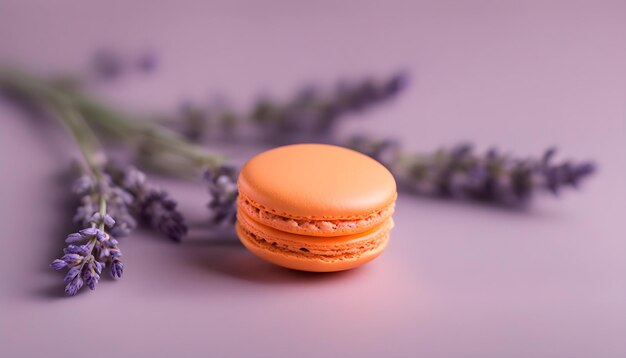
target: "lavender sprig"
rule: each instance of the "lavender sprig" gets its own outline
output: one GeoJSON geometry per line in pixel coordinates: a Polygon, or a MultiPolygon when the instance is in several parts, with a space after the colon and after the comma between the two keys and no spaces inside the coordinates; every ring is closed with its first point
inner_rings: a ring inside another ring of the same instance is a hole
{"type": "Polygon", "coordinates": [[[514,206],[525,205],[536,193],[549,192],[556,195],[566,187],[578,187],[579,183],[595,172],[595,165],[591,162],[576,163],[569,161],[554,164],[555,148],[550,148],[539,158],[519,158],[490,149],[484,154],[476,154],[469,144],[461,144],[448,149],[441,149],[430,154],[403,154],[398,145],[385,141],[369,140],[363,136],[350,141],[351,147],[371,156],[390,168],[401,186],[417,194],[464,198],[514,206]]]}
{"type": "Polygon", "coordinates": [[[68,236],[66,241],[69,245],[64,249],[64,256],[52,262],[51,267],[57,270],[68,268],[65,280],[67,284],[65,291],[69,295],[75,295],[84,285],[94,290],[106,265],[110,265],[110,275],[115,278],[121,278],[125,267],[120,258],[121,254],[116,237],[125,236],[137,226],[131,212],[143,218],[153,227],[165,233],[174,240],[179,240],[187,231],[182,215],[176,209],[176,203],[167,197],[166,193],[147,184],[143,173],[132,167],[119,171],[112,165],[107,165],[106,170],[98,170],[99,179],[84,175],[77,179],[73,186],[74,192],[81,196],[81,203],[74,218],[75,222],[85,228],[68,236]]]}
{"type": "Polygon", "coordinates": [[[190,140],[199,141],[207,137],[210,132],[218,130],[232,135],[239,124],[251,124],[266,136],[275,139],[290,140],[308,138],[317,138],[329,134],[339,120],[348,114],[362,111],[388,101],[395,97],[407,87],[409,76],[402,71],[386,78],[366,78],[355,82],[344,81],[338,82],[333,90],[326,90],[313,86],[305,86],[293,97],[283,102],[266,97],[258,99],[248,112],[236,110],[223,101],[217,101],[207,107],[189,102],[182,105],[174,125],[190,140]]]}
{"type": "Polygon", "coordinates": [[[110,176],[106,173],[102,173],[100,184],[86,174],[75,181],[73,188],[74,193],[79,195],[81,204],[77,209],[76,213],[73,219],[75,223],[81,227],[87,227],[92,221],[93,213],[97,211],[99,197],[105,195],[107,203],[107,208],[109,216],[114,218],[115,224],[111,227],[110,232],[113,236],[118,238],[127,236],[137,225],[136,221],[131,214],[129,209],[134,202],[134,198],[128,191],[121,187],[114,184],[110,176]]]}
{"type": "MultiPolygon", "coordinates": [[[[392,99],[406,88],[409,81],[409,75],[405,72],[400,71],[386,78],[376,78],[370,77],[355,81],[338,81],[333,90],[324,90],[316,86],[305,86],[290,99],[285,101],[278,101],[265,97],[258,99],[248,113],[240,113],[222,102],[213,103],[207,108],[188,102],[181,106],[180,115],[176,116],[177,124],[183,123],[183,128],[177,128],[191,141],[200,141],[211,131],[217,128],[231,135],[238,123],[251,123],[268,135],[277,138],[276,134],[280,132],[280,138],[285,138],[285,134],[304,136],[317,136],[329,134],[339,119],[347,114],[361,111],[392,99]]],[[[103,49],[95,53],[92,67],[97,78],[112,79],[119,77],[130,69],[137,68],[144,72],[150,72],[158,65],[158,58],[153,52],[145,52],[135,61],[129,61],[127,56],[123,56],[110,49],[103,49]]]]}
{"type": "MultiPolygon", "coordinates": [[[[83,176],[77,180],[74,186],[82,195],[97,198],[98,208],[91,215],[85,228],[69,235],[65,240],[68,245],[64,250],[64,255],[60,258],[53,261],[51,267],[56,270],[68,269],[64,280],[67,284],[64,291],[69,295],[75,295],[84,286],[94,290],[106,265],[110,263],[110,275],[115,278],[121,278],[124,266],[120,259],[122,254],[118,246],[118,241],[110,234],[117,223],[107,210],[107,200],[110,196],[112,191],[106,182],[102,182],[98,180],[89,180],[89,184],[85,184],[88,180],[83,176]]],[[[86,208],[82,205],[81,212],[86,208]]]]}
{"type": "Polygon", "coordinates": [[[402,71],[385,79],[375,79],[369,78],[356,82],[339,82],[334,91],[326,93],[313,86],[304,87],[295,97],[285,103],[280,103],[267,99],[262,99],[257,102],[251,115],[252,121],[272,133],[303,133],[326,134],[332,129],[339,118],[348,113],[360,111],[386,101],[394,97],[404,89],[408,83],[408,75],[402,71]]]}
{"type": "MultiPolygon", "coordinates": [[[[139,143],[135,148],[148,147],[155,152],[164,153],[179,160],[179,165],[188,168],[218,167],[224,158],[186,140],[174,132],[157,123],[139,120],[102,103],[76,88],[57,87],[47,81],[19,71],[0,68],[0,89],[5,90],[36,107],[51,107],[62,123],[77,122],[80,126],[71,130],[85,157],[100,156],[97,166],[92,163],[86,166],[91,169],[103,165],[106,161],[96,138],[89,128],[89,124],[119,139],[124,139],[131,143],[139,143]]],[[[118,223],[111,231],[117,237],[126,235],[136,224],[127,207],[131,207],[132,213],[175,240],[180,240],[187,230],[182,216],[176,207],[176,203],[164,192],[144,182],[124,183],[124,172],[119,175],[107,171],[100,173],[103,180],[109,182],[112,191],[109,208],[118,223]]],[[[76,216],[76,221],[86,225],[95,205],[94,197],[86,196],[81,199],[82,205],[76,216]]],[[[82,183],[82,187],[87,187],[89,183],[82,183]]]]}
{"type": "Polygon", "coordinates": [[[208,188],[210,199],[208,206],[212,216],[210,221],[216,225],[230,225],[234,224],[236,220],[238,191],[237,184],[238,170],[232,166],[221,166],[215,169],[207,169],[205,173],[205,178],[208,183],[208,188]]]}
{"type": "MultiPolygon", "coordinates": [[[[74,190],[84,197],[74,220],[84,225],[82,229],[66,237],[67,246],[62,257],[52,262],[51,267],[57,270],[67,268],[65,292],[69,295],[74,295],[85,285],[93,290],[99,281],[103,269],[107,263],[111,263],[111,275],[116,278],[120,278],[123,271],[123,265],[120,259],[121,254],[117,240],[110,234],[116,227],[121,228],[128,224],[123,217],[125,208],[124,201],[118,198],[120,193],[114,189],[102,171],[102,164],[107,160],[96,137],[67,97],[58,93],[50,91],[45,87],[24,79],[25,86],[17,86],[20,93],[30,100],[53,113],[60,123],[64,125],[75,141],[84,159],[83,170],[88,177],[80,177],[74,185],[74,190]],[[121,218],[118,225],[107,209],[110,200],[112,209],[120,209],[115,214],[121,218]],[[28,92],[25,87],[33,90],[28,92]]],[[[0,74],[0,78],[14,85],[12,74],[5,78],[0,74]]]]}
{"type": "Polygon", "coordinates": [[[183,236],[187,234],[188,229],[183,216],[177,208],[177,203],[169,197],[168,193],[150,184],[147,180],[145,174],[134,167],[131,166],[121,169],[111,164],[107,166],[107,171],[114,179],[116,184],[128,191],[133,198],[132,205],[133,212],[151,227],[161,232],[174,241],[180,242],[183,236]]]}

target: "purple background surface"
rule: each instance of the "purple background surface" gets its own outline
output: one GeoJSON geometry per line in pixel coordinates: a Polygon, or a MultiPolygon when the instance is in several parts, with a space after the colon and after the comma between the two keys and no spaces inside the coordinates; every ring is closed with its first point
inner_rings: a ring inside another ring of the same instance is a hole
{"type": "MultiPolygon", "coordinates": [[[[263,90],[282,97],[304,82],[332,83],[336,78],[389,73],[401,67],[413,72],[412,88],[391,105],[345,122],[340,133],[359,131],[400,137],[410,149],[427,150],[461,140],[472,140],[482,148],[493,145],[522,154],[536,154],[552,143],[574,158],[598,160],[601,171],[577,193],[568,192],[560,199],[544,198],[523,214],[469,204],[400,195],[391,245],[382,257],[359,270],[329,275],[309,275],[281,269],[259,261],[237,243],[194,235],[179,247],[142,230],[123,242],[127,269],[121,281],[102,280],[96,292],[85,292],[73,298],[63,298],[61,276],[46,267],[60,252],[69,214],[59,206],[70,184],[54,182],[71,158],[63,131],[37,125],[12,107],[0,105],[0,222],[3,254],[0,260],[0,357],[174,357],[212,356],[569,357],[626,357],[626,160],[626,4],[622,1],[511,2],[507,1],[439,2],[294,2],[74,1],[4,1],[0,2],[0,60],[43,71],[82,69],[96,48],[107,45],[132,54],[150,48],[162,55],[162,69],[153,77],[132,76],[99,91],[101,95],[135,110],[173,108],[182,99],[204,100],[217,93],[226,93],[236,104],[247,105],[263,90]]],[[[160,181],[177,196],[194,223],[206,219],[204,185],[160,181]]],[[[242,161],[264,148],[247,146],[222,149],[242,161]]]]}

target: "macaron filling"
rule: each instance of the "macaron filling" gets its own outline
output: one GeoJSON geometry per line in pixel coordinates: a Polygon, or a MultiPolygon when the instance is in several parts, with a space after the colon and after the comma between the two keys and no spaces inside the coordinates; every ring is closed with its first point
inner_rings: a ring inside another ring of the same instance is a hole
{"type": "Polygon", "coordinates": [[[336,236],[365,231],[383,222],[392,216],[395,205],[395,201],[382,209],[360,218],[325,220],[294,218],[277,214],[270,211],[257,204],[257,205],[244,194],[240,193],[238,200],[238,207],[257,221],[273,228],[283,231],[299,234],[318,236],[336,236]]]}
{"type": "Polygon", "coordinates": [[[255,222],[244,213],[239,213],[237,230],[247,237],[249,243],[267,250],[286,255],[301,257],[323,261],[333,262],[339,260],[347,260],[360,257],[380,249],[387,242],[393,223],[391,219],[372,229],[363,235],[350,235],[327,238],[313,238],[301,235],[283,233],[255,222]]]}

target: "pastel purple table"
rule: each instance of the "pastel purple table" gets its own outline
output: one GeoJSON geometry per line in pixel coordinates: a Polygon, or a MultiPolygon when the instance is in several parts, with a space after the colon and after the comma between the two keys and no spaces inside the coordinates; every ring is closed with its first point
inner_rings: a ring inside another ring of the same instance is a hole
{"type": "MultiPolygon", "coordinates": [[[[525,155],[540,153],[547,145],[558,145],[569,157],[598,160],[601,172],[576,193],[566,191],[560,199],[542,198],[527,212],[519,213],[483,206],[400,195],[391,245],[382,257],[361,269],[333,275],[309,275],[280,269],[259,261],[234,241],[207,238],[194,232],[181,246],[141,230],[122,243],[128,270],[121,281],[103,280],[95,292],[85,292],[73,298],[62,297],[62,276],[46,267],[60,253],[69,215],[60,205],[69,185],[54,181],[70,160],[72,147],[61,130],[38,126],[12,107],[0,104],[0,222],[3,254],[0,263],[0,357],[372,357],[626,357],[626,39],[626,7],[624,2],[424,2],[263,2],[103,1],[15,1],[0,1],[0,60],[44,72],[83,69],[94,49],[107,45],[131,54],[150,48],[161,54],[161,69],[153,76],[134,75],[97,91],[111,101],[136,110],[172,109],[183,99],[205,100],[221,92],[243,107],[263,91],[285,96],[305,81],[328,84],[340,77],[356,78],[369,74],[385,75],[399,68],[411,70],[414,80],[411,89],[394,103],[343,123],[341,132],[344,136],[357,131],[400,138],[412,150],[426,150],[468,139],[484,148],[491,145],[525,155]]],[[[194,225],[206,219],[206,196],[203,184],[159,181],[181,200],[183,209],[194,225]]],[[[240,162],[264,147],[223,148],[240,162]]]]}

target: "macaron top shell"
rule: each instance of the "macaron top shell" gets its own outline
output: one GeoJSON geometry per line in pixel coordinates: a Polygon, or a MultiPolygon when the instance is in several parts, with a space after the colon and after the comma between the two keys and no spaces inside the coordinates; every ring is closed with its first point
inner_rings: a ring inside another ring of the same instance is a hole
{"type": "Polygon", "coordinates": [[[299,144],[276,148],[262,153],[249,160],[240,173],[238,186],[240,193],[255,206],[287,218],[317,220],[340,220],[364,218],[393,204],[396,198],[396,183],[391,173],[381,164],[367,156],[352,150],[336,146],[320,144],[299,144]]]}

